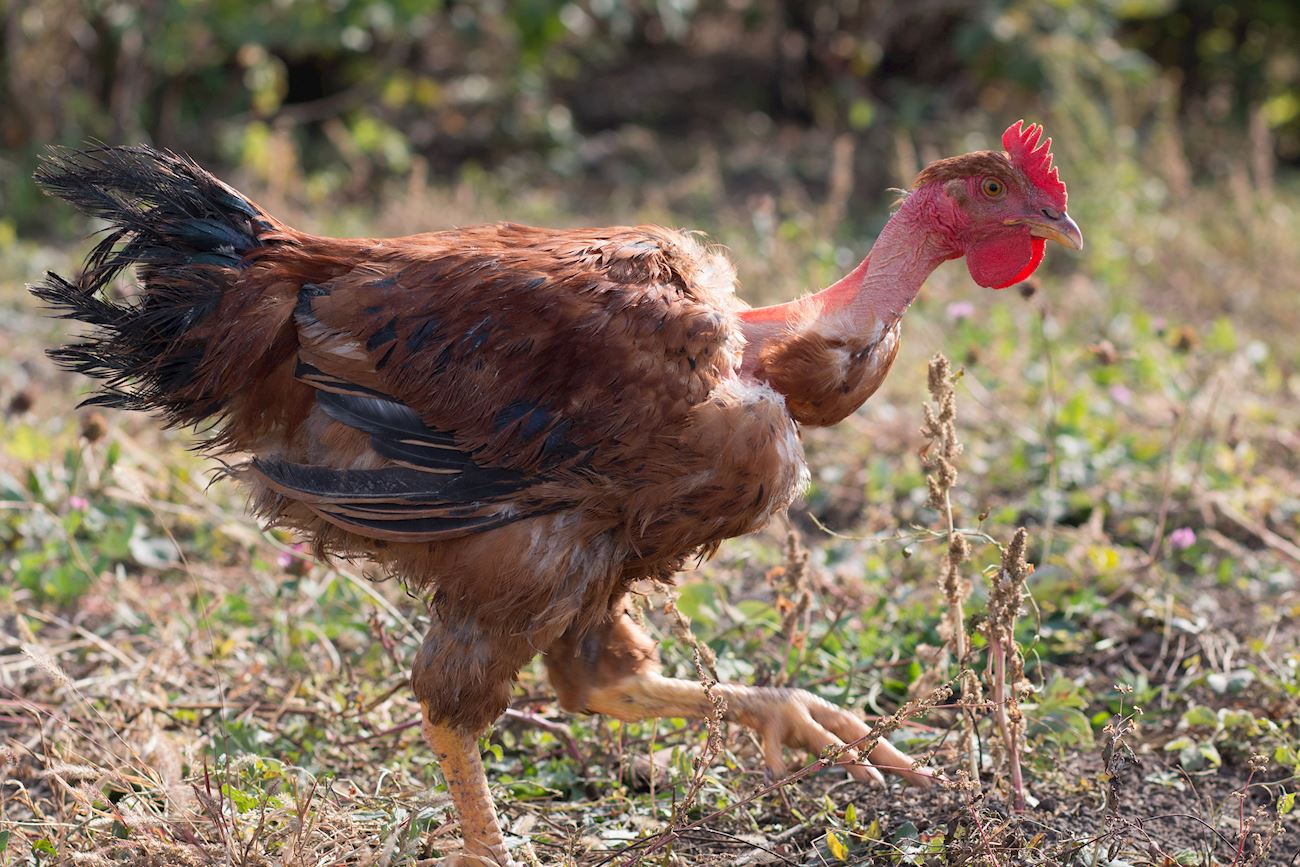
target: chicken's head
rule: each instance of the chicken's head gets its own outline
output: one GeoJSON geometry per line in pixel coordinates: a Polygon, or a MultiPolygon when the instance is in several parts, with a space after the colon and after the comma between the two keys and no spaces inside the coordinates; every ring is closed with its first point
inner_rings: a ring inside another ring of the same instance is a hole
{"type": "Polygon", "coordinates": [[[931,214],[951,243],[956,257],[964,254],[971,275],[980,285],[997,289],[1005,288],[1028,278],[1042,261],[1046,239],[1080,250],[1084,243],[1079,227],[1066,212],[1067,190],[1052,162],[1051,139],[1043,137],[1041,125],[1018,122],[1007,129],[1002,138],[1004,152],[980,151],[938,161],[924,169],[913,185],[913,191],[928,190],[935,204],[931,214]]]}

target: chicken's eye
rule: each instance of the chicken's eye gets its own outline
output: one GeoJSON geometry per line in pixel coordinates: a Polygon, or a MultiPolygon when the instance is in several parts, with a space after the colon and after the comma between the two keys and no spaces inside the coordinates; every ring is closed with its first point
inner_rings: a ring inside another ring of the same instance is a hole
{"type": "Polygon", "coordinates": [[[1005,190],[1005,185],[1000,181],[994,178],[985,178],[982,184],[982,190],[985,195],[990,198],[998,198],[1004,194],[1005,190]]]}

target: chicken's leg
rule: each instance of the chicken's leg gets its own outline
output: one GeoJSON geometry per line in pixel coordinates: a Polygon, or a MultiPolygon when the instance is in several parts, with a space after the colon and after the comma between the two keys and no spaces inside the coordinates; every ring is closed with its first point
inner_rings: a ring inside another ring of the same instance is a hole
{"type": "Polygon", "coordinates": [[[437,757],[462,826],[464,851],[446,862],[449,867],[519,867],[508,855],[477,746],[476,735],[488,728],[507,706],[511,682],[518,670],[533,654],[529,634],[512,635],[505,624],[468,617],[448,603],[433,612],[428,630],[412,668],[412,688],[421,705],[424,735],[437,757]]]}
{"type": "Polygon", "coordinates": [[[449,726],[432,724],[425,712],[423,732],[438,761],[460,819],[464,843],[464,852],[448,863],[454,867],[519,867],[507,852],[474,735],[449,726]]]}
{"type": "MultiPolygon", "coordinates": [[[[869,735],[870,727],[858,717],[802,689],[754,687],[719,683],[711,689],[726,701],[726,716],[757,732],[762,740],[764,759],[772,773],[779,777],[785,772],[783,746],[805,750],[816,756],[828,749],[840,749],[869,735]]],[[[660,717],[705,718],[713,709],[705,688],[700,682],[665,677],[646,672],[591,690],[588,697],[588,710],[629,721],[660,717]]],[[[850,774],[858,780],[883,783],[882,771],[892,772],[915,784],[931,783],[934,775],[924,769],[913,769],[914,761],[882,737],[864,758],[854,749],[844,749],[841,755],[850,774]]]]}
{"type": "MultiPolygon", "coordinates": [[[[603,713],[628,722],[661,717],[705,718],[713,711],[705,686],[695,681],[661,677],[654,643],[622,608],[619,602],[608,622],[582,635],[566,635],[546,652],[545,661],[562,705],[568,710],[603,713]]],[[[784,746],[820,755],[828,748],[838,749],[868,736],[870,727],[855,715],[803,690],[719,684],[711,689],[726,701],[726,717],[756,731],[762,739],[765,763],[776,776],[784,773],[784,746]]],[[[913,783],[926,784],[934,779],[934,774],[924,769],[913,769],[913,760],[882,737],[864,758],[851,748],[843,751],[849,772],[858,780],[883,782],[882,771],[894,773],[913,783]]]]}

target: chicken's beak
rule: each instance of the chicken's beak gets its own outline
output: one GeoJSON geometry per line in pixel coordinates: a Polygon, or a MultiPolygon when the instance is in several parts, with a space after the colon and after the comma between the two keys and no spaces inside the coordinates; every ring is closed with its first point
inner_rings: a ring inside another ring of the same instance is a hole
{"type": "Polygon", "coordinates": [[[1014,218],[1004,221],[1008,225],[1026,225],[1033,236],[1055,241],[1065,246],[1078,250],[1083,250],[1083,238],[1080,228],[1066,212],[1045,208],[1038,215],[1014,218]]]}

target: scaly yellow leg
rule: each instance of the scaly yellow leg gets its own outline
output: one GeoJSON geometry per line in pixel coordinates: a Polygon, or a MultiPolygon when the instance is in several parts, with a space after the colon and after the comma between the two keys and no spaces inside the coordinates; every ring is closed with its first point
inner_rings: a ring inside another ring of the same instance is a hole
{"type": "Polygon", "coordinates": [[[476,735],[447,726],[430,723],[426,713],[423,725],[423,733],[438,760],[460,819],[464,844],[464,852],[446,863],[455,867],[520,867],[508,854],[479,753],[476,735]]]}

